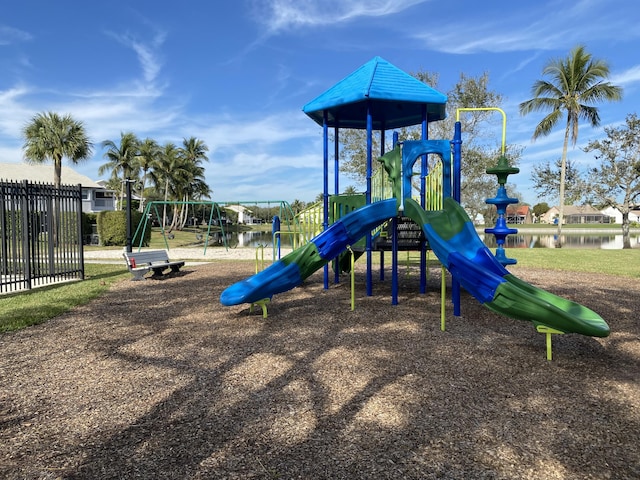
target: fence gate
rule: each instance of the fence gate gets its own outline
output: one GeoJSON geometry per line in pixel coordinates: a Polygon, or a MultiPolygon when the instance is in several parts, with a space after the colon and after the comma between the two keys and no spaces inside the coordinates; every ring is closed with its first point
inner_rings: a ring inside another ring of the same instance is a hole
{"type": "Polygon", "coordinates": [[[58,189],[49,184],[31,183],[27,181],[19,182],[7,182],[0,180],[0,294],[18,291],[70,280],[84,278],[84,263],[82,241],[82,186],[62,186],[58,189]]]}

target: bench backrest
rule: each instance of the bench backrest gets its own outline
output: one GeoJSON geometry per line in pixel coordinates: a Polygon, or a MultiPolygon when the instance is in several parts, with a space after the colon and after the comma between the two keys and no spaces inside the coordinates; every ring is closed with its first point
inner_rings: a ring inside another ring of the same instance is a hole
{"type": "Polygon", "coordinates": [[[156,251],[132,252],[125,252],[125,256],[127,260],[127,263],[131,264],[131,259],[135,259],[135,264],[139,266],[147,264],[160,263],[167,263],[169,260],[167,252],[163,250],[154,250],[156,251]]]}

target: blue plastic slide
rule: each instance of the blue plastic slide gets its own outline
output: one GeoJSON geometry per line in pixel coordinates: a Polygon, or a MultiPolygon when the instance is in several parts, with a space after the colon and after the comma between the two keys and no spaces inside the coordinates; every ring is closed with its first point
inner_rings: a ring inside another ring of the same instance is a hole
{"type": "MultiPolygon", "coordinates": [[[[515,277],[504,268],[481,240],[463,208],[452,199],[444,199],[443,211],[427,212],[412,199],[405,199],[404,213],[422,226],[431,248],[441,262],[470,294],[491,310],[513,318],[530,321],[537,325],[544,325],[566,333],[578,333],[590,336],[603,337],[609,335],[609,327],[601,317],[590,309],[535,287],[515,277]]],[[[242,303],[252,303],[298,286],[306,278],[376,227],[397,214],[397,204],[395,198],[364,206],[340,219],[306,245],[292,252],[266,269],[249,278],[232,285],[221,293],[222,305],[234,305],[242,303]]]]}
{"type": "Polygon", "coordinates": [[[374,228],[396,215],[396,199],[390,199],[363,206],[335,222],[327,229],[315,237],[307,244],[290,253],[264,270],[252,276],[229,287],[222,292],[220,301],[224,305],[234,305],[244,303],[251,303],[291,289],[299,285],[309,276],[339,255],[349,246],[354,244],[374,228]]]}

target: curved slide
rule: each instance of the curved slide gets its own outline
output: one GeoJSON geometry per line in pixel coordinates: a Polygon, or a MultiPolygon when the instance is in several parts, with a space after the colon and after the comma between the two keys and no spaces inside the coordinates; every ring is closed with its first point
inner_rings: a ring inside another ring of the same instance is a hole
{"type": "MultiPolygon", "coordinates": [[[[451,198],[446,198],[441,211],[428,212],[412,199],[405,199],[404,213],[422,226],[431,248],[442,263],[469,293],[491,310],[512,318],[530,321],[537,325],[544,325],[566,333],[577,333],[588,336],[603,337],[609,335],[609,327],[598,314],[583,306],[535,287],[510,274],[496,259],[477,234],[468,216],[461,206],[451,198]]],[[[221,304],[226,305],[255,302],[299,286],[307,277],[333,259],[349,245],[353,244],[377,226],[396,215],[396,199],[391,199],[364,206],[340,219],[306,245],[292,252],[266,269],[227,288],[221,295],[221,304]]]]}

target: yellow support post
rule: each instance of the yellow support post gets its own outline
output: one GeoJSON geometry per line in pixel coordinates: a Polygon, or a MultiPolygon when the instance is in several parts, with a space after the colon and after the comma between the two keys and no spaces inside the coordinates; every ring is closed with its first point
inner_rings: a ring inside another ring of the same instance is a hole
{"type": "Polygon", "coordinates": [[[563,334],[564,332],[542,325],[537,325],[536,328],[537,332],[546,334],[546,357],[548,361],[552,361],[552,334],[563,334]]]}
{"type": "Polygon", "coordinates": [[[351,311],[355,311],[355,256],[354,252],[351,247],[352,246],[347,246],[347,248],[350,253],[350,278],[351,286],[350,284],[351,290],[351,311]]]}
{"type": "Polygon", "coordinates": [[[505,156],[506,146],[506,113],[501,108],[495,107],[471,107],[467,108],[458,108],[456,111],[456,121],[460,121],[460,112],[467,111],[495,111],[499,112],[502,116],[502,134],[501,151],[501,155],[505,156]]]}
{"type": "Polygon", "coordinates": [[[446,270],[444,265],[442,265],[441,280],[441,331],[445,331],[446,313],[446,270]]]}
{"type": "Polygon", "coordinates": [[[253,306],[257,306],[261,307],[263,315],[263,318],[267,318],[268,314],[267,309],[267,305],[270,301],[269,297],[264,299],[260,300],[259,300],[251,304],[249,309],[250,313],[253,313],[253,306]]]}

